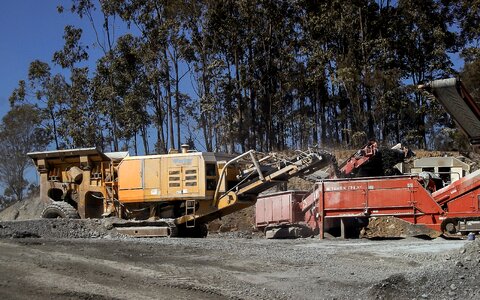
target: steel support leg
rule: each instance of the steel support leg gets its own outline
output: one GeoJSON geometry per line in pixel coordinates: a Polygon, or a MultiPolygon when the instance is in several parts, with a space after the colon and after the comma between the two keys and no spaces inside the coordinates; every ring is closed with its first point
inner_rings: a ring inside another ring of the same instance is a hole
{"type": "Polygon", "coordinates": [[[341,237],[341,238],[345,239],[346,237],[346,227],[345,220],[346,219],[342,218],[340,220],[341,237]]]}

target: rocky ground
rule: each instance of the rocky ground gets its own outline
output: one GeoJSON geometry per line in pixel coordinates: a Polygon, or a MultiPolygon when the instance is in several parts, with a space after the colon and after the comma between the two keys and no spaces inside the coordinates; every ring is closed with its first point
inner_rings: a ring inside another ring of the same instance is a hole
{"type": "Polygon", "coordinates": [[[343,240],[339,239],[321,240],[315,238],[291,240],[267,240],[247,232],[211,234],[206,239],[166,238],[136,239],[117,235],[108,222],[92,221],[41,220],[41,221],[0,222],[0,299],[7,299],[187,299],[423,299],[478,299],[480,295],[478,284],[480,260],[480,243],[476,241],[436,239],[430,241],[412,238],[393,240],[343,240]]]}
{"type": "MultiPolygon", "coordinates": [[[[0,299],[272,299],[480,299],[480,290],[478,286],[480,261],[480,242],[457,239],[446,239],[429,233],[414,231],[403,222],[394,218],[375,218],[362,233],[367,239],[333,239],[321,240],[314,238],[291,240],[267,240],[254,229],[254,206],[209,224],[210,235],[205,239],[169,238],[136,239],[121,235],[113,228],[111,219],[91,220],[38,219],[45,205],[37,199],[28,199],[12,205],[0,213],[0,299]],[[431,240],[411,238],[412,235],[435,238],[431,240]],[[393,239],[378,238],[388,236],[393,239]]],[[[300,179],[293,179],[287,189],[308,189],[312,184],[300,179]]]]}

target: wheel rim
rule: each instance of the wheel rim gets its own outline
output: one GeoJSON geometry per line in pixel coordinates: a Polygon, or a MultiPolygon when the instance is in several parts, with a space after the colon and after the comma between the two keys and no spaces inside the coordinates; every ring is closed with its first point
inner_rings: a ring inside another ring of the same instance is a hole
{"type": "Polygon", "coordinates": [[[450,222],[445,225],[445,229],[448,233],[452,234],[456,233],[456,227],[454,223],[452,222],[450,222]]]}

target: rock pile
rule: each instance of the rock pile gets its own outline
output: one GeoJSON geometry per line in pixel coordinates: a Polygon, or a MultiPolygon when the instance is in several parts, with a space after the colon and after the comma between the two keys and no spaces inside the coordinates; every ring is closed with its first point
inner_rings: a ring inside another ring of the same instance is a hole
{"type": "Polygon", "coordinates": [[[0,222],[0,238],[61,238],[97,238],[120,237],[123,235],[118,234],[111,224],[111,221],[107,219],[103,220],[95,219],[76,220],[70,219],[42,219],[38,220],[14,221],[0,222]]]}
{"type": "Polygon", "coordinates": [[[368,296],[377,299],[480,299],[480,287],[479,283],[480,273],[480,240],[469,242],[460,250],[452,251],[442,254],[444,263],[438,264],[438,259],[434,259],[437,263],[426,264],[413,273],[399,274],[394,275],[370,287],[368,291],[368,296]]]}

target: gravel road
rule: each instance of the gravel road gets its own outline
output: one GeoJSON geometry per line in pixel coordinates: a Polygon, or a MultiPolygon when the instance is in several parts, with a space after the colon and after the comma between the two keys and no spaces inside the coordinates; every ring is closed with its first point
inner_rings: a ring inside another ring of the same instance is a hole
{"type": "Polygon", "coordinates": [[[476,278],[480,261],[480,243],[461,240],[447,240],[440,238],[429,241],[410,239],[373,241],[369,240],[327,240],[309,239],[287,240],[271,240],[226,235],[212,235],[204,239],[169,238],[137,239],[94,233],[97,238],[62,238],[6,234],[13,223],[0,223],[0,280],[0,299],[9,299],[258,299],[473,299],[480,297],[476,278]]]}

